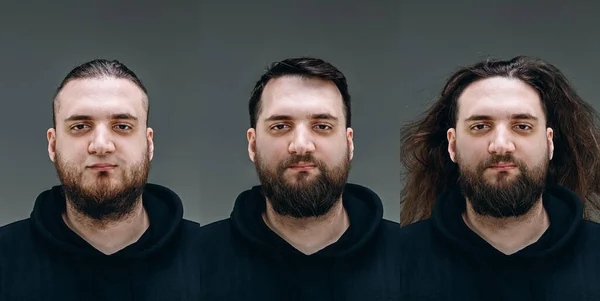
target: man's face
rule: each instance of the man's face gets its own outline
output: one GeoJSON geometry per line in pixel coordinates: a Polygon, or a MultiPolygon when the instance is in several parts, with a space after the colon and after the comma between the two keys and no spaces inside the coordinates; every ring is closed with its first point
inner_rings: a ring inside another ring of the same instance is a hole
{"type": "Polygon", "coordinates": [[[500,218],[512,216],[520,216],[528,212],[540,198],[545,185],[549,162],[553,154],[552,129],[546,127],[546,119],[539,95],[535,89],[520,80],[501,77],[494,77],[474,82],[466,88],[458,100],[458,115],[456,127],[448,130],[449,152],[451,159],[458,164],[460,173],[459,182],[465,196],[478,214],[500,218]]]}
{"type": "Polygon", "coordinates": [[[154,148],[152,129],[146,127],[146,110],[143,105],[146,94],[132,82],[125,79],[103,78],[99,79],[78,79],[67,83],[57,97],[56,116],[56,128],[49,129],[47,134],[49,143],[48,148],[50,158],[54,163],[68,199],[77,210],[89,217],[99,220],[120,218],[130,212],[139,198],[147,179],[154,148]]]}
{"type": "Polygon", "coordinates": [[[263,91],[261,102],[261,112],[257,119],[257,126],[248,130],[249,156],[255,164],[265,195],[277,213],[281,215],[299,218],[320,216],[327,213],[340,198],[348,176],[353,152],[353,130],[345,126],[342,96],[333,82],[312,78],[302,78],[295,76],[285,76],[270,80],[263,91]]]}

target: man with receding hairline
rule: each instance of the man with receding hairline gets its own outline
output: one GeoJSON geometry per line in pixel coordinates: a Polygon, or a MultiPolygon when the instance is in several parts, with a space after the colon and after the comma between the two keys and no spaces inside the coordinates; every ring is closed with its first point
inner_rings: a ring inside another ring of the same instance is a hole
{"type": "Polygon", "coordinates": [[[200,238],[202,249],[200,254],[202,271],[200,288],[203,300],[259,300],[263,301],[298,300],[338,300],[355,301],[398,300],[397,253],[399,224],[383,219],[383,205],[378,195],[367,187],[347,182],[354,151],[353,132],[351,125],[351,103],[345,76],[333,65],[319,58],[299,57],[273,63],[257,82],[249,102],[250,127],[247,131],[248,154],[255,167],[260,184],[240,193],[236,200],[230,218],[204,226],[200,238]]]}
{"type": "Polygon", "coordinates": [[[30,218],[12,223],[0,228],[0,301],[17,300],[197,300],[197,280],[198,270],[194,237],[199,229],[199,224],[183,219],[183,205],[176,193],[163,186],[147,183],[150,166],[154,153],[153,129],[148,126],[148,97],[146,88],[134,73],[119,61],[94,60],[75,67],[64,79],[57,90],[53,103],[53,126],[47,132],[49,158],[54,164],[61,184],[41,193],[36,200],[30,218]]]}

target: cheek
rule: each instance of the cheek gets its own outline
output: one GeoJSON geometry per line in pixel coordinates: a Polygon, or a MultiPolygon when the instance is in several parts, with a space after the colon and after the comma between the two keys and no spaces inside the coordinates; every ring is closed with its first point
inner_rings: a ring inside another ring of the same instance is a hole
{"type": "Polygon", "coordinates": [[[112,138],[112,142],[115,147],[115,154],[123,155],[128,157],[139,156],[139,154],[148,151],[148,141],[145,135],[136,135],[134,136],[120,136],[116,135],[112,138]]]}
{"type": "Polygon", "coordinates": [[[61,157],[64,161],[75,162],[79,162],[84,161],[88,153],[88,146],[84,143],[79,142],[81,141],[57,141],[55,150],[61,157]]]}
{"type": "Polygon", "coordinates": [[[489,146],[486,140],[480,139],[471,139],[465,138],[467,139],[457,139],[455,146],[455,151],[460,154],[464,158],[481,158],[489,155],[489,150],[488,152],[489,146]]]}
{"type": "Polygon", "coordinates": [[[148,149],[148,145],[146,140],[142,140],[138,141],[115,141],[115,147],[117,152],[120,153],[125,154],[128,156],[134,156],[147,151],[148,149]]]}
{"type": "Polygon", "coordinates": [[[477,141],[477,139],[457,139],[455,149],[458,163],[464,167],[471,168],[475,168],[481,162],[489,157],[488,146],[485,141],[477,141]]]}
{"type": "Polygon", "coordinates": [[[530,143],[523,146],[522,156],[522,160],[526,162],[530,166],[535,166],[540,164],[549,160],[548,148],[547,144],[542,143],[535,145],[537,144],[530,143]]]}
{"type": "Polygon", "coordinates": [[[289,156],[288,145],[285,141],[277,139],[256,139],[256,147],[255,151],[263,160],[263,162],[267,162],[278,161],[286,156],[289,156]]]}
{"type": "Polygon", "coordinates": [[[348,159],[349,159],[349,148],[347,140],[345,138],[342,140],[330,141],[321,141],[317,146],[317,152],[315,153],[315,157],[326,162],[331,163],[338,164],[348,159]]]}

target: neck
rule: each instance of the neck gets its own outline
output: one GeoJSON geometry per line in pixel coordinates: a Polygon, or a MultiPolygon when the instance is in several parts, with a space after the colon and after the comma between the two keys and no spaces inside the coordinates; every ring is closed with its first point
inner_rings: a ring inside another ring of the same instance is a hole
{"type": "Polygon", "coordinates": [[[269,201],[267,201],[266,212],[263,213],[263,219],[268,227],[299,251],[307,255],[313,254],[337,241],[349,227],[349,218],[340,199],[333,208],[325,215],[319,217],[301,218],[296,218],[278,215],[273,209],[269,201]]]}
{"type": "Polygon", "coordinates": [[[62,215],[63,219],[68,227],[95,248],[101,252],[107,255],[115,253],[138,240],[149,227],[149,218],[140,198],[132,212],[117,220],[111,220],[109,221],[92,219],[77,211],[73,207],[71,203],[67,201],[66,211],[62,215]]]}
{"type": "Polygon", "coordinates": [[[489,243],[498,250],[507,255],[513,254],[526,247],[536,242],[548,228],[550,223],[549,218],[540,197],[538,201],[527,214],[517,217],[499,218],[495,218],[487,216],[482,216],[475,213],[470,203],[467,200],[467,208],[465,213],[463,213],[463,219],[469,228],[489,243]]]}

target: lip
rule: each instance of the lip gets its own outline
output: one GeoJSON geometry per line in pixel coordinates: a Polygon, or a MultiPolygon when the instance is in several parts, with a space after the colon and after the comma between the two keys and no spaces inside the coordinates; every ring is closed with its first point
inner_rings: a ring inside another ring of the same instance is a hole
{"type": "Polygon", "coordinates": [[[309,170],[317,167],[316,166],[316,165],[312,163],[308,163],[300,162],[301,163],[292,164],[288,167],[291,169],[296,170],[309,170]]]}
{"type": "Polygon", "coordinates": [[[509,170],[517,168],[518,167],[514,164],[510,163],[504,163],[500,162],[502,163],[493,164],[488,167],[495,170],[504,171],[509,170]]]}
{"type": "Polygon", "coordinates": [[[97,171],[108,171],[114,169],[117,165],[106,163],[99,163],[88,166],[88,168],[97,171]]]}

